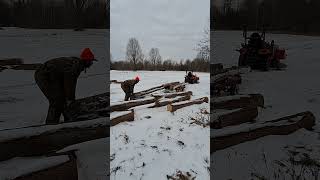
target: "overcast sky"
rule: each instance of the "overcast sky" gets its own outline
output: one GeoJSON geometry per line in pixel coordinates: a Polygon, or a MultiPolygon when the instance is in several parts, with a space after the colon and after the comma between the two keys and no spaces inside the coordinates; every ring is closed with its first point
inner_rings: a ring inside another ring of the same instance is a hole
{"type": "Polygon", "coordinates": [[[197,42],[203,37],[204,28],[209,27],[210,11],[210,0],[115,0],[110,3],[111,9],[110,13],[111,23],[111,51],[113,60],[125,60],[126,48],[129,38],[133,37],[137,38],[139,42],[144,54],[148,55],[149,50],[153,47],[159,48],[161,56],[165,59],[170,58],[174,60],[187,59],[187,58],[191,59],[195,57],[197,53],[195,50],[197,42]]]}

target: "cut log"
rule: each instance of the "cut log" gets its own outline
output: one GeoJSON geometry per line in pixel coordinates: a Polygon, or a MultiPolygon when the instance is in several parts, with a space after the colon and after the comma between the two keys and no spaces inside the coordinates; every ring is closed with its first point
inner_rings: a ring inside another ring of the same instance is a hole
{"type": "Polygon", "coordinates": [[[111,126],[113,126],[122,122],[134,121],[134,110],[130,110],[132,111],[115,112],[111,113],[110,116],[111,126]]]}
{"type": "Polygon", "coordinates": [[[202,104],[204,102],[208,103],[208,97],[204,97],[202,98],[201,98],[189,101],[184,101],[180,102],[167,105],[167,110],[171,112],[173,112],[177,110],[178,109],[192,105],[197,104],[202,104]]]}
{"type": "Polygon", "coordinates": [[[234,109],[246,107],[264,107],[264,97],[260,94],[251,94],[247,95],[241,95],[229,96],[213,98],[213,100],[211,101],[213,109],[234,109]]]}
{"type": "Polygon", "coordinates": [[[15,65],[11,66],[11,69],[18,70],[36,70],[43,64],[39,63],[35,63],[37,64],[25,64],[15,65]]]}
{"type": "Polygon", "coordinates": [[[183,101],[190,100],[191,96],[192,95],[186,95],[186,96],[174,98],[175,99],[167,99],[159,101],[157,101],[156,100],[155,105],[148,107],[149,108],[159,107],[168,105],[169,104],[170,104],[183,101]]]}
{"type": "Polygon", "coordinates": [[[210,127],[214,129],[218,129],[229,126],[237,125],[248,122],[253,122],[258,115],[258,111],[257,107],[245,107],[247,108],[243,108],[224,112],[216,114],[213,114],[213,116],[211,119],[211,125],[210,127]]]}
{"type": "Polygon", "coordinates": [[[158,86],[142,91],[134,93],[132,97],[130,98],[135,99],[143,98],[146,95],[152,93],[163,89],[167,89],[176,85],[180,83],[178,82],[171,82],[173,83],[168,83],[158,86]]]}
{"type": "Polygon", "coordinates": [[[184,91],[185,87],[185,84],[177,84],[179,85],[175,85],[173,88],[173,90],[177,92],[181,92],[184,91]]]}
{"type": "Polygon", "coordinates": [[[249,141],[256,140],[256,139],[270,135],[287,135],[292,133],[302,128],[309,130],[315,125],[315,117],[312,113],[308,111],[294,115],[285,117],[271,121],[255,124],[247,125],[243,125],[241,128],[237,127],[232,127],[220,129],[219,130],[215,129],[211,129],[210,148],[210,153],[220,150],[249,141]]]}
{"type": "Polygon", "coordinates": [[[137,100],[133,100],[121,102],[116,103],[112,104],[111,104],[110,108],[110,112],[119,111],[125,111],[133,107],[139,106],[141,105],[150,104],[156,102],[157,98],[154,98],[152,97],[150,98],[141,99],[137,100]]]}
{"type": "Polygon", "coordinates": [[[6,59],[1,59],[0,62],[0,66],[13,65],[18,65],[23,64],[23,60],[19,58],[8,58],[6,59]]]}
{"type": "Polygon", "coordinates": [[[111,79],[111,83],[120,84],[122,83],[122,81],[112,80],[111,79]]]}
{"type": "Polygon", "coordinates": [[[77,162],[75,157],[69,156],[70,158],[69,157],[70,160],[66,162],[50,167],[49,167],[45,169],[20,176],[16,178],[13,179],[15,180],[44,180],[42,179],[49,180],[65,179],[72,180],[78,180],[78,173],[77,166],[77,162]]]}
{"type": "Polygon", "coordinates": [[[240,76],[240,74],[239,70],[228,70],[230,71],[226,71],[226,72],[215,75],[210,79],[211,83],[213,83],[219,81],[221,79],[223,79],[230,76],[240,76]]]}
{"type": "Polygon", "coordinates": [[[106,119],[102,118],[102,119],[68,123],[61,124],[57,125],[46,125],[35,127],[11,129],[13,130],[0,131],[0,152],[0,161],[6,160],[14,157],[37,156],[50,153],[58,150],[67,146],[105,137],[109,137],[109,126],[106,119]]]}
{"type": "Polygon", "coordinates": [[[75,103],[71,104],[69,108],[67,110],[68,114],[72,120],[73,121],[81,121],[86,120],[95,119],[103,117],[108,117],[109,115],[109,109],[108,109],[110,101],[109,98],[109,93],[102,93],[104,94],[100,94],[80,99],[76,100],[75,103]]]}
{"type": "Polygon", "coordinates": [[[186,92],[169,93],[155,94],[151,94],[151,96],[161,98],[159,97],[170,98],[174,98],[178,96],[190,96],[192,95],[192,91],[188,91],[186,92]]]}

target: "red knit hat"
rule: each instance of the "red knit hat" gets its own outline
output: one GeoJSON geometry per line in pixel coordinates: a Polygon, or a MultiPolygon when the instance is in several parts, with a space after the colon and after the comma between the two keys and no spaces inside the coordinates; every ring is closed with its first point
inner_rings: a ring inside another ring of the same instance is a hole
{"type": "Polygon", "coordinates": [[[91,48],[85,48],[82,52],[80,56],[81,60],[88,61],[96,61],[94,55],[90,49],[91,48]]]}
{"type": "Polygon", "coordinates": [[[138,75],[137,77],[136,75],[135,80],[140,81],[140,77],[138,75]]]}

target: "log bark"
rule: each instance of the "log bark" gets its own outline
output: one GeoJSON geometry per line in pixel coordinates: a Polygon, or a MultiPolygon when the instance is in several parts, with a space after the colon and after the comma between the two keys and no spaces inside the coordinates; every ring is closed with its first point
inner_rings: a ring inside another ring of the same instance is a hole
{"type": "Polygon", "coordinates": [[[155,102],[155,105],[149,107],[147,108],[152,108],[157,107],[166,106],[166,105],[178,102],[189,100],[191,99],[191,95],[187,95],[183,96],[179,98],[174,99],[170,99],[158,101],[155,102]]]}
{"type": "Polygon", "coordinates": [[[292,133],[302,128],[309,130],[315,125],[315,116],[309,111],[285,117],[271,121],[260,123],[258,125],[251,125],[243,129],[239,129],[235,130],[229,134],[224,129],[218,130],[212,130],[210,141],[210,152],[212,153],[219,150],[225,149],[232,146],[249,141],[256,140],[256,139],[270,135],[287,135],[292,133]]]}
{"type": "Polygon", "coordinates": [[[115,104],[110,106],[110,112],[119,111],[125,111],[133,107],[139,106],[141,105],[150,104],[156,102],[157,98],[150,98],[146,99],[142,99],[138,100],[126,101],[122,103],[115,104]]]}
{"type": "Polygon", "coordinates": [[[18,70],[36,70],[43,64],[39,63],[35,63],[37,64],[25,64],[15,65],[11,66],[11,69],[18,70]]]}
{"type": "Polygon", "coordinates": [[[37,156],[50,153],[68,146],[100,138],[109,137],[109,126],[106,121],[102,120],[98,121],[89,120],[91,121],[84,122],[84,121],[79,124],[79,122],[68,123],[57,125],[50,125],[50,128],[46,125],[35,127],[14,129],[12,130],[0,131],[0,137],[7,137],[8,134],[16,134],[21,132],[35,132],[40,131],[40,133],[34,134],[22,135],[18,137],[2,139],[0,143],[0,161],[6,160],[14,157],[37,156]]]}
{"type": "Polygon", "coordinates": [[[173,112],[177,110],[178,109],[192,105],[197,104],[202,104],[204,102],[208,103],[208,97],[204,97],[202,98],[201,98],[189,101],[176,103],[171,104],[167,105],[167,110],[171,112],[173,112]]]}
{"type": "Polygon", "coordinates": [[[168,83],[158,86],[145,90],[138,92],[134,93],[132,97],[132,99],[137,99],[142,98],[146,95],[152,93],[163,89],[167,89],[174,86],[175,85],[179,84],[179,82],[171,82],[173,83],[168,83]]]}
{"type": "Polygon", "coordinates": [[[134,121],[134,111],[132,110],[130,111],[129,111],[125,114],[123,114],[119,116],[112,117],[112,113],[110,118],[111,120],[110,119],[111,123],[111,126],[114,126],[122,122],[134,121]]]}
{"type": "Polygon", "coordinates": [[[173,89],[174,91],[179,92],[183,92],[185,88],[185,84],[179,84],[173,87],[173,89]]]}
{"type": "Polygon", "coordinates": [[[264,107],[264,97],[260,94],[250,94],[248,95],[240,95],[225,97],[221,97],[213,98],[211,106],[214,108],[212,109],[234,109],[246,107],[264,107]]]}
{"type": "Polygon", "coordinates": [[[159,97],[170,98],[174,98],[178,96],[190,96],[192,95],[192,91],[188,91],[186,92],[171,93],[159,94],[151,94],[151,96],[161,98],[159,97]]]}
{"type": "Polygon", "coordinates": [[[60,164],[56,166],[50,167],[49,168],[28,174],[16,178],[13,180],[52,180],[63,179],[74,180],[78,180],[78,173],[77,166],[77,162],[75,157],[69,156],[70,160],[67,162],[60,164]]]}
{"type": "Polygon", "coordinates": [[[23,60],[19,58],[8,58],[6,59],[1,59],[0,62],[0,66],[14,65],[18,65],[23,64],[23,60]]]}
{"type": "Polygon", "coordinates": [[[211,122],[211,126],[209,126],[213,129],[219,129],[224,127],[237,125],[248,122],[253,122],[258,115],[258,111],[257,107],[248,107],[239,109],[233,111],[230,113],[218,115],[218,117],[213,117],[211,122]]]}
{"type": "Polygon", "coordinates": [[[67,109],[68,114],[72,120],[73,121],[80,121],[94,119],[104,117],[108,117],[109,115],[109,105],[110,101],[109,97],[109,93],[102,93],[104,94],[100,94],[80,99],[76,100],[75,103],[71,104],[67,109]]]}

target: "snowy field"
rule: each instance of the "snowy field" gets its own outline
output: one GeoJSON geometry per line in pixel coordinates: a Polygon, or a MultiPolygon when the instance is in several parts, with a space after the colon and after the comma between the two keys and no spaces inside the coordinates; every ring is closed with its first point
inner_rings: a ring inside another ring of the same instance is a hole
{"type": "MultiPolygon", "coordinates": [[[[0,30],[0,40],[2,44],[0,52],[0,59],[11,58],[22,58],[25,63],[43,63],[52,58],[67,56],[80,56],[82,49],[87,47],[91,48],[96,57],[99,61],[95,63],[86,73],[83,72],[78,80],[76,98],[86,97],[106,92],[109,73],[107,70],[107,63],[108,41],[109,31],[104,29],[98,30],[88,29],[79,33],[72,30],[41,30],[35,29],[5,28],[5,30],[0,30]]],[[[4,135],[4,129],[9,129],[44,124],[48,107],[48,102],[40,90],[36,85],[34,79],[34,71],[10,70],[11,69],[0,72],[0,130],[4,135]]],[[[106,178],[107,170],[108,145],[109,137],[88,142],[68,147],[65,150],[76,149],[79,180],[101,180],[106,178]]],[[[25,173],[29,173],[33,170],[41,170],[43,164],[52,166],[57,160],[47,160],[43,158],[34,158],[33,164],[28,163],[28,158],[19,158],[0,163],[0,179],[7,177],[17,176],[25,173]]],[[[24,134],[29,132],[20,132],[24,134]]]]}
{"type": "MultiPolygon", "coordinates": [[[[192,122],[191,118],[202,118],[208,121],[209,115],[200,114],[201,109],[205,109],[209,112],[209,103],[204,103],[199,105],[194,105],[180,109],[173,113],[166,110],[166,106],[155,108],[147,108],[149,105],[135,107],[135,120],[132,122],[121,123],[111,127],[110,135],[111,173],[110,177],[115,180],[158,179],[167,179],[166,175],[174,175],[177,171],[188,172],[197,179],[205,180],[209,178],[209,157],[209,135],[210,131],[209,126],[205,127],[194,124],[189,124],[192,122]]],[[[135,92],[143,90],[166,83],[177,81],[184,82],[185,72],[161,71],[111,71],[110,79],[121,81],[134,78],[137,74],[141,78],[140,82],[135,86],[135,92]]],[[[209,73],[196,73],[200,78],[200,84],[186,84],[186,91],[193,91],[192,99],[203,97],[210,97],[210,90],[209,85],[210,77],[209,73]]],[[[125,95],[119,84],[111,84],[110,91],[111,104],[116,102],[123,101],[125,95]]]]}
{"type": "MultiPolygon", "coordinates": [[[[305,153],[312,159],[319,162],[320,156],[319,152],[320,150],[320,87],[319,80],[320,58],[319,54],[320,50],[320,37],[313,37],[278,34],[266,34],[266,39],[270,40],[274,39],[276,44],[286,49],[288,56],[284,63],[289,67],[284,71],[277,71],[263,72],[255,71],[247,73],[242,76],[243,81],[240,87],[240,93],[244,94],[253,93],[260,93],[264,96],[266,109],[260,109],[259,115],[257,121],[265,121],[305,111],[311,111],[316,117],[316,124],[314,131],[300,130],[290,135],[284,136],[269,136],[253,141],[237,145],[211,154],[212,167],[211,178],[218,180],[231,179],[235,180],[250,179],[252,173],[260,174],[268,179],[276,179],[272,174],[279,168],[275,160],[283,161],[289,158],[287,154],[289,150],[305,153]]],[[[218,31],[213,34],[214,54],[213,63],[222,63],[227,66],[236,65],[239,53],[234,50],[238,48],[243,40],[241,31],[218,31]]],[[[306,179],[311,179],[309,170],[307,177],[306,179]]],[[[299,174],[300,166],[296,170],[299,174]]]]}

